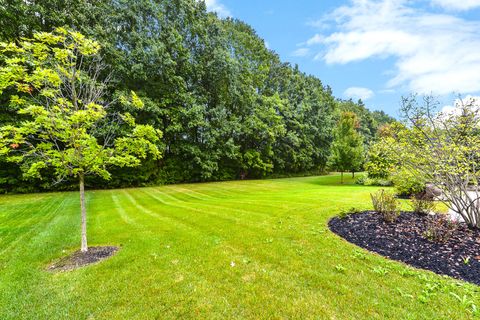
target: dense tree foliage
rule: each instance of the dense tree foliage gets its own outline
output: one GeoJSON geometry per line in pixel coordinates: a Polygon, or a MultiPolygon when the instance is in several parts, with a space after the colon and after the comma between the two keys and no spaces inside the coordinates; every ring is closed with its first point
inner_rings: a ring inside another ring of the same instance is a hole
{"type": "Polygon", "coordinates": [[[364,138],[364,142],[366,146],[371,145],[374,141],[377,136],[377,130],[385,124],[393,123],[395,119],[389,116],[383,111],[374,111],[372,112],[365,107],[364,103],[360,100],[356,103],[351,100],[340,100],[338,108],[340,112],[350,112],[355,113],[358,119],[358,129],[364,138]]]}
{"type": "MultiPolygon", "coordinates": [[[[50,32],[56,26],[66,26],[98,41],[102,46],[102,56],[109,68],[104,73],[113,75],[107,94],[112,102],[119,95],[135,90],[145,105],[140,111],[117,103],[112,106],[112,112],[129,112],[138,124],[148,124],[164,133],[163,142],[164,157],[160,160],[147,158],[139,169],[122,168],[112,172],[112,179],[107,183],[99,179],[86,180],[91,186],[106,187],[187,181],[197,181],[263,177],[272,174],[277,175],[325,171],[332,138],[332,131],[342,111],[353,111],[359,116],[360,130],[366,144],[373,140],[378,125],[391,120],[387,115],[368,111],[361,102],[336,100],[330,89],[317,78],[304,74],[295,67],[281,61],[278,55],[266,47],[264,42],[249,25],[235,19],[219,19],[214,13],[208,13],[204,2],[192,0],[151,0],[39,1],[6,0],[0,8],[0,41],[9,41],[31,35],[36,31],[50,32]]],[[[21,181],[19,168],[0,163],[0,189],[26,191],[28,185],[21,181]]],[[[6,98],[4,94],[0,98],[0,124],[18,121],[17,115],[5,111],[6,98]]],[[[34,190],[51,188],[50,180],[37,181],[34,190]]]]}
{"type": "Polygon", "coordinates": [[[368,173],[368,177],[374,179],[389,179],[392,173],[396,168],[396,160],[391,153],[391,146],[395,139],[394,135],[397,130],[397,127],[402,125],[399,123],[394,123],[386,125],[379,127],[377,133],[377,141],[371,144],[369,148],[365,165],[365,169],[368,173]]]}
{"type": "Polygon", "coordinates": [[[355,172],[360,170],[364,160],[364,153],[363,138],[357,131],[359,127],[358,120],[354,112],[343,112],[337,125],[333,131],[333,135],[334,139],[331,148],[331,154],[329,160],[329,166],[333,169],[341,172],[341,181],[343,184],[343,172],[348,171],[352,172],[353,177],[355,172]]]}

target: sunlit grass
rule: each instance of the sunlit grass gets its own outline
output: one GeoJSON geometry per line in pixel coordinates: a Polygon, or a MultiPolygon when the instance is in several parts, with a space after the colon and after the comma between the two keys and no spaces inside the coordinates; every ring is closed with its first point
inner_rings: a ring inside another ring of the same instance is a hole
{"type": "Polygon", "coordinates": [[[347,184],[340,185],[338,176],[178,185],[147,188],[88,192],[89,228],[89,245],[117,245],[123,247],[117,255],[101,263],[70,272],[53,274],[45,271],[45,267],[52,261],[77,249],[79,245],[78,193],[60,193],[6,196],[0,196],[0,319],[162,319],[166,318],[219,319],[243,318],[334,319],[472,319],[474,306],[480,306],[479,287],[411,268],[360,249],[330,232],[327,226],[328,220],[345,208],[371,209],[369,194],[379,188],[353,185],[350,178],[347,184]]]}

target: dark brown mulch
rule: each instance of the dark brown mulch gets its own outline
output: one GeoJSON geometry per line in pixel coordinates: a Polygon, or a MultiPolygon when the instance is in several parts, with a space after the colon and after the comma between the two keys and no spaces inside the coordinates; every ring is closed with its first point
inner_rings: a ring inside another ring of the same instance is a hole
{"type": "Polygon", "coordinates": [[[351,215],[343,219],[337,217],[330,220],[328,228],[348,241],[361,247],[395,260],[401,261],[416,267],[433,271],[438,274],[447,275],[480,285],[480,230],[471,230],[466,225],[462,224],[452,237],[446,243],[437,243],[427,240],[424,236],[426,225],[427,217],[413,213],[403,212],[395,223],[387,223],[383,221],[379,214],[370,211],[351,215]],[[469,257],[469,262],[465,264],[465,259],[469,257]]]}
{"type": "Polygon", "coordinates": [[[113,246],[103,246],[101,247],[89,247],[87,252],[82,252],[79,250],[68,256],[61,259],[57,261],[53,264],[48,267],[48,270],[53,272],[74,270],[75,269],[101,261],[110,257],[114,255],[120,248],[113,246]]]}

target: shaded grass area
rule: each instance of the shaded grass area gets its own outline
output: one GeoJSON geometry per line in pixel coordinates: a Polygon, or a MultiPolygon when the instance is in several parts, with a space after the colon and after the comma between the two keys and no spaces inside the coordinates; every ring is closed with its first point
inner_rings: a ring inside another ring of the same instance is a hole
{"type": "Polygon", "coordinates": [[[163,319],[167,318],[250,319],[266,318],[331,319],[467,319],[475,317],[475,307],[480,306],[479,287],[411,268],[368,252],[348,243],[328,230],[327,222],[340,211],[354,206],[359,209],[371,209],[369,193],[379,188],[353,185],[351,181],[345,185],[339,185],[339,175],[317,177],[179,185],[146,188],[87,192],[90,245],[113,245],[123,247],[115,256],[103,262],[73,271],[53,274],[45,271],[49,263],[79,248],[79,232],[78,193],[67,193],[0,196],[0,319],[163,319]]]}

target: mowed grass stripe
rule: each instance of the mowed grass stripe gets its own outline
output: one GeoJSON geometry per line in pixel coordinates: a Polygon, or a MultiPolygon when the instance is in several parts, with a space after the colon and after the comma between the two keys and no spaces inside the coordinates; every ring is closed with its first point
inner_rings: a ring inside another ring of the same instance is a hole
{"type": "MultiPolygon", "coordinates": [[[[257,267],[257,272],[258,272],[268,266],[270,269],[272,264],[267,261],[272,261],[271,256],[267,256],[262,259],[257,256],[252,258],[252,254],[247,254],[244,252],[244,248],[235,247],[235,245],[226,240],[224,244],[220,245],[218,249],[211,253],[215,256],[215,260],[220,262],[218,266],[213,269],[214,270],[218,268],[228,268],[229,264],[232,259],[237,260],[238,263],[241,263],[242,257],[255,260],[257,264],[263,259],[267,263],[261,264],[257,267]],[[240,259],[240,262],[238,262],[238,259],[240,259]]],[[[212,269],[207,269],[208,272],[204,274],[202,273],[213,285],[217,286],[219,285],[213,284],[218,280],[210,279],[209,274],[211,273],[212,269]]],[[[281,276],[287,278],[293,274],[290,271],[281,276]]],[[[275,282],[278,280],[270,280],[275,282]]],[[[268,279],[264,281],[269,281],[268,279]]]]}
{"type": "Polygon", "coordinates": [[[44,230],[55,216],[62,208],[67,198],[67,197],[63,195],[45,201],[43,205],[37,210],[32,203],[30,210],[33,211],[35,210],[38,214],[29,219],[25,219],[23,224],[17,225],[11,221],[7,225],[10,230],[6,229],[6,235],[1,236],[2,241],[1,245],[0,256],[4,254],[19,243],[25,242],[40,231],[44,230]]]}
{"type": "Polygon", "coordinates": [[[205,190],[204,189],[205,184],[198,184],[196,185],[174,185],[170,187],[174,189],[174,190],[178,189],[185,192],[190,193],[196,194],[204,200],[215,200],[218,198],[213,195],[211,191],[213,189],[205,190]]]}
{"type": "Polygon", "coordinates": [[[160,208],[160,213],[164,216],[176,221],[183,225],[187,225],[196,230],[206,231],[210,233],[216,233],[225,227],[225,222],[227,225],[239,225],[248,226],[240,223],[239,220],[232,217],[227,217],[212,210],[201,209],[197,207],[198,203],[192,203],[192,205],[182,204],[186,202],[174,202],[176,203],[167,202],[162,199],[163,193],[156,189],[150,190],[142,190],[143,194],[159,202],[151,206],[160,208]],[[194,216],[190,214],[194,212],[194,216]]]}
{"type": "Polygon", "coordinates": [[[111,200],[112,200],[115,209],[119,214],[121,218],[126,224],[138,226],[138,224],[137,219],[133,218],[132,217],[123,207],[119,200],[118,196],[115,194],[119,191],[110,191],[111,200]]]}
{"type": "MultiPolygon", "coordinates": [[[[207,227],[211,226],[216,228],[208,228],[209,231],[221,235],[225,238],[232,240],[230,241],[226,241],[225,253],[231,252],[235,252],[235,255],[242,255],[246,258],[252,258],[252,254],[245,254],[246,250],[250,250],[252,246],[257,246],[264,250],[263,246],[268,246],[268,241],[284,241],[286,250],[282,252],[281,258],[286,263],[279,262],[280,265],[288,264],[289,262],[284,259],[285,258],[284,254],[288,251],[291,239],[283,239],[283,236],[275,234],[275,230],[272,233],[267,223],[265,228],[253,228],[252,225],[241,221],[246,221],[236,215],[231,214],[231,212],[240,212],[243,214],[253,213],[246,210],[240,210],[226,207],[210,205],[205,205],[216,210],[219,209],[230,217],[234,216],[235,219],[230,218],[226,219],[220,214],[215,214],[216,217],[220,217],[224,221],[226,220],[237,226],[237,232],[230,231],[227,233],[222,233],[223,230],[215,227],[215,224],[209,223],[208,222],[207,227]],[[242,244],[242,241],[235,245],[232,241],[236,238],[241,240],[248,238],[255,240],[248,246],[237,246],[242,244]],[[258,234],[265,234],[266,238],[258,238],[258,234]],[[248,234],[246,230],[252,231],[248,234]]],[[[255,254],[256,260],[265,262],[272,261],[279,257],[271,254],[267,251],[258,250],[263,254],[261,255],[255,254]]],[[[193,210],[204,214],[207,212],[210,216],[214,210],[201,210],[183,206],[175,205],[177,207],[188,210],[193,210]]],[[[194,223],[190,222],[195,228],[205,230],[205,224],[194,223]]],[[[264,218],[268,216],[267,212],[260,217],[264,218]]],[[[254,224],[258,224],[258,219],[253,219],[254,224]]],[[[182,223],[186,223],[186,219],[180,219],[182,223]]],[[[294,252],[291,256],[298,257],[294,252]]],[[[194,203],[195,207],[199,205],[199,203],[194,203]]],[[[198,221],[203,221],[200,217],[198,221]]],[[[189,219],[197,221],[198,220],[197,219],[189,219]]],[[[165,205],[165,201],[161,202],[165,205]]],[[[169,215],[173,215],[172,211],[169,215]]],[[[147,194],[151,195],[148,191],[147,194]]]]}
{"type": "Polygon", "coordinates": [[[188,237],[194,235],[205,240],[210,237],[204,233],[202,226],[193,222],[194,219],[186,219],[184,207],[179,210],[179,206],[174,206],[174,210],[172,210],[172,206],[156,197],[152,197],[149,193],[146,189],[139,189],[140,192],[131,192],[131,190],[124,190],[123,193],[133,207],[126,208],[132,210],[134,210],[138,213],[145,213],[140,215],[146,223],[148,223],[152,232],[160,236],[162,232],[173,234],[177,237],[188,237]],[[157,226],[156,228],[152,228],[152,226],[157,226]]]}
{"type": "MultiPolygon", "coordinates": [[[[172,219],[184,225],[190,225],[192,230],[196,235],[200,230],[200,234],[208,234],[223,239],[224,247],[220,246],[219,249],[224,251],[225,255],[231,252],[236,252],[236,254],[244,254],[245,250],[250,249],[252,245],[264,246],[270,239],[273,235],[266,230],[267,228],[255,227],[255,224],[259,221],[254,219],[252,223],[241,222],[240,218],[225,218],[222,214],[214,213],[214,210],[203,210],[196,208],[192,208],[180,206],[181,211],[173,210],[168,210],[164,212],[172,219]],[[245,238],[249,238],[254,241],[247,246],[243,246],[242,242],[245,238]],[[194,215],[194,219],[191,215],[187,218],[188,212],[183,211],[193,211],[201,214],[194,215]],[[236,227],[233,230],[225,226],[225,221],[236,227]],[[267,238],[258,238],[262,234],[267,234],[267,238]],[[213,222],[209,219],[213,216],[218,221],[213,222]]],[[[271,260],[272,256],[267,253],[258,258],[265,261],[271,260]]],[[[148,191],[142,190],[145,193],[155,198],[159,198],[153,195],[148,191]]],[[[230,212],[226,208],[220,207],[222,212],[230,212]]],[[[228,214],[229,217],[236,215],[228,214]]],[[[198,203],[193,204],[198,206],[198,203]]],[[[244,209],[242,212],[246,212],[244,209]]],[[[178,208],[177,204],[175,207],[178,208]]]]}
{"type": "Polygon", "coordinates": [[[35,199],[26,199],[24,195],[12,196],[10,197],[17,198],[22,198],[26,200],[16,204],[12,206],[2,205],[0,207],[0,215],[4,215],[1,217],[2,225],[7,226],[21,227],[30,225],[34,223],[35,219],[41,220],[44,218],[44,214],[43,210],[48,206],[55,205],[52,202],[53,194],[50,194],[50,196],[38,197],[33,198],[35,199]]]}
{"type": "Polygon", "coordinates": [[[218,199],[210,195],[190,189],[184,187],[176,186],[169,186],[169,190],[170,189],[179,194],[184,195],[188,197],[196,200],[205,201],[215,200],[218,199]]]}
{"type": "MultiPolygon", "coordinates": [[[[244,214],[248,214],[255,216],[265,217],[266,214],[238,209],[229,209],[227,214],[225,214],[227,208],[215,205],[195,202],[191,204],[183,202],[171,203],[161,199],[164,193],[158,189],[154,189],[152,190],[142,190],[145,194],[157,200],[164,205],[180,209],[186,213],[182,216],[184,217],[188,216],[188,212],[194,212],[198,214],[198,221],[207,220],[207,218],[216,218],[213,220],[219,220],[221,226],[223,221],[231,225],[242,227],[241,231],[244,232],[244,228],[259,231],[261,230],[253,224],[249,223],[243,219],[238,215],[231,213],[240,212],[244,214]],[[204,210],[198,207],[204,205],[204,210]]],[[[206,224],[211,226],[211,221],[206,224]]],[[[188,222],[184,218],[184,223],[188,222]]]]}

